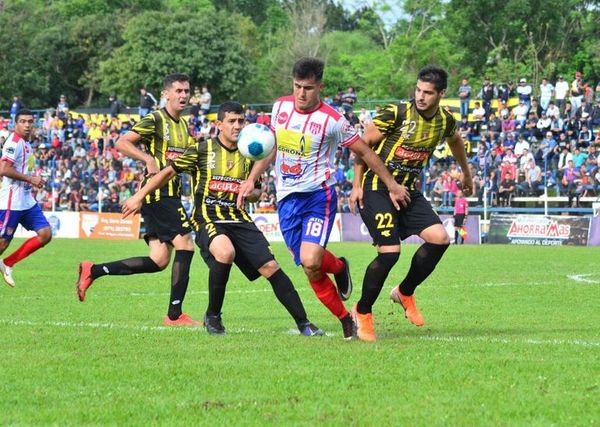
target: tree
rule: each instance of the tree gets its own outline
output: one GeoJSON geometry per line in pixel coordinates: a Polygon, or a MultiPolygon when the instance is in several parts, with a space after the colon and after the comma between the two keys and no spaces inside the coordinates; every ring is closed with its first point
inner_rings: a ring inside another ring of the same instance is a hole
{"type": "Polygon", "coordinates": [[[131,103],[137,100],[137,91],[142,85],[156,89],[160,88],[165,75],[175,72],[184,72],[190,75],[193,84],[198,85],[208,84],[215,99],[235,98],[246,80],[249,60],[248,50],[242,39],[241,30],[253,26],[248,19],[236,14],[231,15],[224,11],[218,12],[210,11],[205,13],[161,12],[149,12],[138,15],[129,22],[124,33],[124,44],[108,59],[100,63],[100,72],[101,88],[104,93],[112,92],[131,103]]]}

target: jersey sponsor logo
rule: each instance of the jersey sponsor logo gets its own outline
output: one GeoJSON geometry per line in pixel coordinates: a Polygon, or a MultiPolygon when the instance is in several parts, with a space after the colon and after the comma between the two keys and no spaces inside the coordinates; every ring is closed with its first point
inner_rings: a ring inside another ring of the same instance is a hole
{"type": "Polygon", "coordinates": [[[428,158],[429,154],[429,150],[425,151],[417,151],[409,150],[399,145],[395,152],[395,156],[402,159],[406,160],[417,161],[422,161],[428,158]]]}
{"type": "Polygon", "coordinates": [[[14,154],[15,152],[15,151],[14,147],[8,147],[4,150],[6,150],[6,153],[10,154],[14,154]]]}
{"type": "Polygon", "coordinates": [[[282,124],[286,123],[289,117],[289,116],[287,112],[282,112],[277,115],[277,122],[278,124],[282,124]]]}
{"type": "Polygon", "coordinates": [[[176,159],[182,155],[185,150],[186,149],[175,147],[168,147],[167,152],[166,150],[165,156],[168,161],[172,161],[176,159]]]}
{"type": "Polygon", "coordinates": [[[285,163],[282,163],[280,168],[281,176],[283,180],[295,180],[300,178],[303,174],[303,169],[301,164],[299,163],[293,165],[289,165],[285,163]]]}
{"type": "Polygon", "coordinates": [[[322,124],[321,123],[311,122],[309,125],[309,129],[311,133],[315,134],[319,134],[320,133],[322,128],[322,124]]]}
{"type": "Polygon", "coordinates": [[[209,196],[208,196],[204,199],[204,203],[208,206],[214,206],[216,205],[222,207],[231,208],[235,207],[237,202],[235,201],[230,201],[222,199],[209,196]]]}
{"type": "Polygon", "coordinates": [[[209,190],[216,192],[238,193],[241,180],[234,178],[222,176],[215,176],[209,183],[209,190]]]}
{"type": "Polygon", "coordinates": [[[310,149],[312,141],[311,135],[307,135],[287,129],[277,129],[277,151],[291,156],[307,158],[310,154],[310,149]]]}

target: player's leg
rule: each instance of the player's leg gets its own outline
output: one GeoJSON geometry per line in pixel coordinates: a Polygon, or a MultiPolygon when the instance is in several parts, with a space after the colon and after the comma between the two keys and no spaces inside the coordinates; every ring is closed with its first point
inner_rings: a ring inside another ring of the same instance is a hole
{"type": "Polygon", "coordinates": [[[399,259],[400,253],[400,235],[397,211],[390,201],[389,196],[386,192],[365,191],[364,196],[364,208],[359,212],[377,248],[377,255],[368,266],[365,272],[362,285],[361,298],[353,309],[353,315],[358,328],[357,333],[359,339],[366,341],[375,341],[376,339],[372,308],[378,297],[391,270],[399,259]]]}
{"type": "Polygon", "coordinates": [[[395,287],[390,294],[390,298],[397,303],[401,304],[409,321],[417,326],[423,326],[424,320],[416,305],[414,297],[414,291],[434,270],[450,243],[449,237],[439,218],[432,209],[428,201],[419,193],[411,193],[411,209],[402,216],[401,226],[406,237],[415,233],[426,242],[419,247],[413,256],[409,270],[406,276],[399,286],[395,287]]]}
{"type": "Polygon", "coordinates": [[[206,312],[204,318],[204,325],[208,333],[212,335],[220,335],[225,334],[225,329],[222,322],[221,316],[221,312],[224,300],[226,285],[229,279],[230,271],[236,255],[234,247],[230,239],[226,234],[226,225],[217,223],[202,223],[196,233],[196,243],[200,250],[200,254],[207,265],[209,269],[208,287],[209,289],[209,300],[206,312]]]}
{"type": "Polygon", "coordinates": [[[282,234],[287,246],[294,256],[295,264],[301,265],[318,299],[343,323],[344,338],[351,339],[354,334],[354,322],[345,307],[332,281],[321,269],[324,250],[332,227],[335,213],[331,210],[336,207],[334,190],[333,193],[323,190],[318,192],[301,194],[292,194],[281,201],[278,206],[278,210],[282,234]]]}
{"type": "Polygon", "coordinates": [[[189,274],[192,260],[194,253],[194,246],[191,233],[187,233],[183,235],[179,234],[172,240],[172,244],[175,250],[175,254],[172,266],[170,296],[168,311],[167,316],[165,319],[165,324],[172,325],[201,325],[201,322],[194,321],[186,314],[182,312],[182,308],[189,282],[189,274]]]}
{"type": "Polygon", "coordinates": [[[12,276],[12,267],[18,262],[27,257],[50,242],[52,238],[52,233],[50,225],[37,204],[28,210],[17,212],[12,212],[8,215],[13,217],[8,219],[7,229],[16,230],[17,223],[13,223],[15,219],[19,217],[18,221],[28,230],[35,231],[37,235],[26,240],[23,244],[7,257],[0,261],[0,271],[2,272],[5,282],[10,286],[14,286],[15,282],[12,276]]]}
{"type": "Polygon", "coordinates": [[[294,320],[301,334],[307,336],[318,336],[323,335],[323,331],[309,321],[303,304],[290,278],[279,266],[275,260],[271,260],[258,269],[261,275],[267,279],[271,285],[276,297],[285,308],[294,320]]]}

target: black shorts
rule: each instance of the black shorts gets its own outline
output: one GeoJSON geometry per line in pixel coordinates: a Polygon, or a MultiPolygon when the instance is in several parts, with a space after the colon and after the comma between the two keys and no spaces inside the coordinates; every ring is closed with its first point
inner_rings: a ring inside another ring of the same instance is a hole
{"type": "Polygon", "coordinates": [[[219,235],[226,235],[232,243],[235,249],[235,257],[234,262],[240,270],[250,281],[254,281],[262,275],[257,270],[268,262],[275,259],[268,241],[254,223],[227,223],[215,222],[213,223],[205,223],[200,226],[196,236],[196,244],[199,246],[202,257],[210,269],[215,261],[215,260],[209,249],[210,244],[215,237],[219,235]]]}
{"type": "Polygon", "coordinates": [[[385,246],[398,245],[401,241],[412,235],[416,235],[432,225],[441,224],[441,220],[430,204],[419,191],[410,192],[411,202],[407,207],[396,210],[387,191],[364,191],[363,200],[364,208],[360,210],[361,216],[372,238],[375,245],[385,246]]]}
{"type": "Polygon", "coordinates": [[[455,214],[454,217],[454,226],[457,227],[462,227],[464,223],[465,215],[466,214],[455,214]]]}
{"type": "Polygon", "coordinates": [[[141,212],[146,230],[144,237],[147,244],[150,239],[157,238],[161,243],[170,242],[178,235],[186,235],[192,231],[190,221],[179,199],[173,198],[163,198],[158,201],[142,205],[141,212]]]}

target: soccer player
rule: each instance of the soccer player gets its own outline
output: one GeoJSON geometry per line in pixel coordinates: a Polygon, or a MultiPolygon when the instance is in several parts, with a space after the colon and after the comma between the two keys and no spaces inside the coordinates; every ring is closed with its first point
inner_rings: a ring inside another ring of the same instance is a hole
{"type": "Polygon", "coordinates": [[[422,327],[424,320],[415,304],[414,291],[433,271],[449,245],[449,237],[438,216],[420,191],[416,190],[416,183],[436,146],[445,139],[462,170],[462,190],[465,195],[471,194],[473,184],[467,162],[464,144],[457,131],[456,123],[451,113],[438,105],[447,88],[447,72],[435,66],[427,66],[419,72],[415,90],[415,98],[407,102],[387,105],[373,120],[372,124],[365,131],[363,138],[374,147],[375,152],[384,161],[395,180],[410,190],[410,204],[398,212],[386,196],[387,186],[359,160],[355,165],[355,178],[350,202],[353,212],[358,201],[361,216],[377,248],[377,256],[368,266],[364,276],[361,298],[352,310],[358,326],[358,338],[365,341],[376,341],[372,312],[372,308],[390,271],[399,259],[401,240],[415,234],[421,237],[425,242],[414,254],[408,273],[402,282],[392,290],[390,298],[404,308],[406,318],[415,325],[422,327]]]}
{"type": "MultiPolygon", "coordinates": [[[[122,212],[127,216],[139,210],[143,199],[154,190],[164,185],[179,173],[189,173],[196,178],[195,195],[192,223],[197,231],[196,242],[209,269],[209,303],[204,320],[207,331],[212,335],[225,335],[221,311],[231,268],[234,262],[251,282],[262,275],[269,281],[276,296],[294,319],[301,333],[308,336],[323,335],[321,330],[308,321],[306,313],[298,294],[288,276],[281,270],[272,253],[268,242],[244,209],[236,206],[237,193],[241,182],[247,179],[253,161],[241,156],[237,148],[237,141],[244,122],[244,111],[239,103],[230,101],[220,105],[217,118],[218,136],[201,141],[190,147],[152,179],[123,205],[122,212]]],[[[257,201],[261,193],[259,186],[247,200],[257,201]]]]}
{"type": "MultiPolygon", "coordinates": [[[[84,261],[80,263],[77,290],[80,301],[84,301],[88,289],[96,279],[106,275],[126,275],[157,272],[165,269],[170,262],[173,247],[176,251],[172,268],[170,302],[164,324],[168,326],[201,326],[201,322],[195,321],[182,311],[182,304],[188,287],[190,266],[194,251],[190,222],[181,202],[181,179],[176,178],[145,197],[141,211],[146,228],[145,240],[149,247],[149,257],[137,257],[100,264],[84,261]]],[[[194,142],[188,133],[187,122],[180,117],[188,102],[190,94],[189,76],[182,74],[171,74],[165,77],[162,94],[166,101],[165,108],[152,112],[144,117],[131,130],[118,139],[116,147],[120,152],[129,157],[145,163],[147,174],[142,184],[166,166],[168,162],[180,156],[194,142]],[[144,151],[137,147],[138,142],[144,146],[144,151]]]]}
{"type": "Polygon", "coordinates": [[[0,162],[0,176],[2,176],[2,185],[0,191],[0,254],[4,253],[13,238],[18,225],[21,224],[25,229],[35,231],[37,235],[26,240],[20,247],[7,257],[0,261],[0,270],[7,285],[11,287],[15,287],[15,281],[12,275],[12,269],[15,264],[47,244],[51,241],[52,235],[51,228],[41,209],[32,194],[32,186],[40,189],[44,187],[44,180],[38,176],[33,176],[34,155],[29,140],[34,130],[34,118],[32,112],[26,109],[21,109],[16,113],[14,131],[5,141],[0,162]]]}
{"type": "Polygon", "coordinates": [[[276,158],[275,168],[277,175],[276,189],[281,230],[287,246],[293,254],[295,263],[302,266],[317,297],[342,324],[344,338],[348,340],[355,337],[355,325],[342,300],[348,299],[352,290],[352,284],[347,259],[334,256],[326,247],[333,226],[337,203],[336,193],[334,189],[334,157],[338,147],[347,147],[363,159],[388,187],[391,204],[397,208],[409,202],[408,192],[395,181],[383,163],[359,136],[355,128],[349,124],[345,117],[320,100],[320,93],[323,88],[324,63],[320,59],[307,57],[298,60],[293,67],[293,95],[280,98],[273,105],[271,127],[276,137],[276,150],[267,158],[255,163],[247,181],[240,186],[238,207],[252,191],[254,183],[272,162],[276,158]],[[329,276],[329,272],[334,275],[337,285],[337,291],[329,276]]]}

